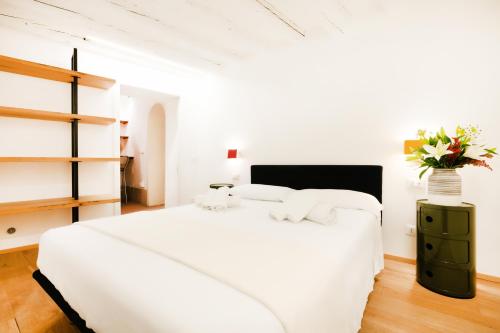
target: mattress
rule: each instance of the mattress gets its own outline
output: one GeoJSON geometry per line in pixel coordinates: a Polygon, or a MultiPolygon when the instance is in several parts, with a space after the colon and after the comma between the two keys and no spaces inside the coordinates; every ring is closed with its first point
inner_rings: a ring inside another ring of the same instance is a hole
{"type": "Polygon", "coordinates": [[[269,210],[278,203],[243,200],[241,207],[219,212],[207,211],[191,205],[82,222],[48,231],[41,237],[38,264],[40,270],[62,294],[65,299],[96,332],[233,333],[257,332],[266,333],[355,332],[359,329],[367,298],[373,287],[373,277],[382,269],[383,259],[380,224],[376,216],[363,210],[337,209],[337,223],[331,226],[319,225],[311,222],[293,223],[273,221],[269,216],[269,210]]]}

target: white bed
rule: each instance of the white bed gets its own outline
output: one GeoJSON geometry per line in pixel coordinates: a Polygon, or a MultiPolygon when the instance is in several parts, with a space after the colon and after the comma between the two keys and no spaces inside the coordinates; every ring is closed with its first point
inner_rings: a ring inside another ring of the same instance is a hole
{"type": "Polygon", "coordinates": [[[380,220],[368,211],[349,209],[337,209],[337,222],[329,227],[309,222],[296,223],[278,222],[269,217],[269,210],[279,203],[243,200],[240,207],[218,212],[204,210],[192,205],[83,222],[48,231],[41,237],[38,264],[40,270],[95,332],[232,333],[310,333],[355,332],[359,330],[364,309],[376,275],[383,267],[380,220]]]}

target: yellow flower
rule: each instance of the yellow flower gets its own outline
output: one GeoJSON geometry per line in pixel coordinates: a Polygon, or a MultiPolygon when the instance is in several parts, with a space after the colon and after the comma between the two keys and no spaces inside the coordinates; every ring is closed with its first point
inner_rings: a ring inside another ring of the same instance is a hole
{"type": "Polygon", "coordinates": [[[456,130],[456,134],[458,137],[463,136],[465,135],[465,131],[462,127],[458,126],[457,126],[456,130]]]}

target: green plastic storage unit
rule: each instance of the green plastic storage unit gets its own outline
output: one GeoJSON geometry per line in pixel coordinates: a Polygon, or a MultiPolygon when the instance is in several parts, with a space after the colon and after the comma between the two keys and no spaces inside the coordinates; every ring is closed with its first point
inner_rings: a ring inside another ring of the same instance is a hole
{"type": "Polygon", "coordinates": [[[423,286],[432,291],[448,296],[459,298],[474,298],[476,290],[475,224],[475,206],[468,203],[463,203],[459,206],[446,206],[431,204],[424,200],[418,200],[417,205],[417,281],[423,286]]]}

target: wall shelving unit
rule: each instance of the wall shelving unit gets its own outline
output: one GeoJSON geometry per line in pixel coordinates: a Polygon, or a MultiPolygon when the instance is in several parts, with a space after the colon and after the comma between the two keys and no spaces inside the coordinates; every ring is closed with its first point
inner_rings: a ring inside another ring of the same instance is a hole
{"type": "Polygon", "coordinates": [[[110,89],[116,81],[108,78],[77,72],[77,50],[74,49],[71,61],[71,70],[46,65],[10,57],[0,55],[0,71],[7,72],[71,84],[71,113],[65,113],[39,110],[0,106],[0,117],[7,117],[31,119],[46,121],[66,122],[71,124],[71,141],[72,147],[71,156],[63,157],[26,157],[22,156],[12,157],[0,157],[0,163],[25,163],[30,162],[71,163],[72,192],[70,197],[0,203],[0,215],[6,215],[66,208],[72,208],[72,222],[77,222],[79,218],[79,207],[86,206],[120,202],[120,198],[109,195],[79,196],[78,164],[84,162],[120,162],[120,157],[79,157],[78,152],[78,123],[100,125],[110,125],[116,122],[115,118],[82,115],[78,114],[78,85],[102,89],[110,89]]]}

